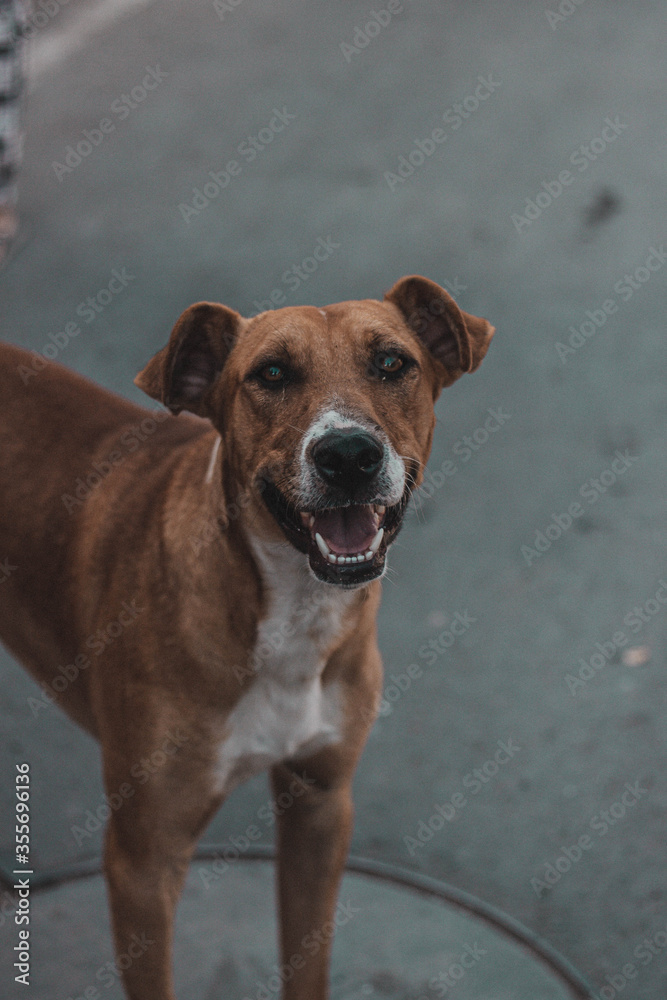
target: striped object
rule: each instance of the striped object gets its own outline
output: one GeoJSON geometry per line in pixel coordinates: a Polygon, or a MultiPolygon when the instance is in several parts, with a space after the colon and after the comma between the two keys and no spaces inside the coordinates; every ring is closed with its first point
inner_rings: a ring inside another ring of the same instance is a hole
{"type": "Polygon", "coordinates": [[[19,0],[0,0],[0,263],[9,242],[15,234],[17,226],[16,207],[18,198],[17,185],[18,170],[22,158],[23,136],[21,125],[21,102],[24,80],[25,45],[25,30],[27,26],[27,7],[19,0]]]}

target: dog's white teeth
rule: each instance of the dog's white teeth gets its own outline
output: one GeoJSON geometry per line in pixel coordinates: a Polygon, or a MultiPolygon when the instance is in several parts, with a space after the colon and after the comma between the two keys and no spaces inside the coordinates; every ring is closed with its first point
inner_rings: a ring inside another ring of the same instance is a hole
{"type": "Polygon", "coordinates": [[[328,561],[333,565],[349,565],[361,563],[372,560],[377,552],[384,534],[384,529],[380,528],[369,548],[365,553],[360,553],[353,555],[337,555],[331,551],[326,541],[319,532],[315,533],[315,541],[320,552],[324,559],[328,561]]]}
{"type": "Polygon", "coordinates": [[[310,526],[310,520],[311,516],[305,511],[300,512],[300,517],[305,528],[310,526]]]}
{"type": "Polygon", "coordinates": [[[385,514],[386,512],[386,506],[382,505],[376,505],[375,508],[376,512],[381,516],[385,514]]]}
{"type": "Polygon", "coordinates": [[[326,542],[323,538],[320,533],[315,533],[315,539],[316,543],[323,557],[326,558],[331,555],[329,548],[326,542]]]}
{"type": "Polygon", "coordinates": [[[369,550],[372,556],[376,554],[382,541],[384,533],[384,529],[382,526],[378,531],[370,546],[369,545],[369,550]]]}
{"type": "Polygon", "coordinates": [[[314,515],[310,514],[309,517],[308,525],[311,530],[315,522],[315,518],[314,515]]]}

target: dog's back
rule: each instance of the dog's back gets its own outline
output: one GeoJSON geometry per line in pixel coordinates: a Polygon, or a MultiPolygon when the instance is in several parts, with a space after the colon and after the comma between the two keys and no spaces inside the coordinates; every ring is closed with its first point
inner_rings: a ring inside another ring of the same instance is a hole
{"type": "MultiPolygon", "coordinates": [[[[35,364],[36,355],[5,343],[0,344],[0,455],[3,461],[0,476],[0,565],[4,566],[0,588],[0,639],[39,680],[50,681],[63,663],[70,663],[80,651],[81,636],[77,626],[77,609],[81,594],[89,590],[90,581],[80,580],[81,570],[77,562],[77,540],[81,535],[81,517],[87,517],[86,498],[94,492],[113,491],[113,476],[126,474],[134,456],[120,445],[124,432],[130,441],[137,442],[134,429],[151,421],[153,454],[159,437],[166,447],[156,449],[165,454],[171,443],[182,443],[202,431],[188,421],[165,420],[157,426],[156,413],[133,404],[56,363],[35,364]],[[108,458],[118,452],[122,460],[117,469],[108,458]]],[[[88,704],[87,677],[84,673],[68,694],[66,709],[89,730],[94,728],[88,704]]],[[[146,447],[140,458],[147,461],[146,447]]]]}

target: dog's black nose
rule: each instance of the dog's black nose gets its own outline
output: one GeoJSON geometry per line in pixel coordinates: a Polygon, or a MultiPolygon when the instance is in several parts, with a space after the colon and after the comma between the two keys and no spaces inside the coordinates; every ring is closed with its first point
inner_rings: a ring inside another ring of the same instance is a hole
{"type": "Polygon", "coordinates": [[[382,445],[371,435],[362,431],[335,430],[326,434],[313,446],[312,457],[318,472],[326,482],[339,487],[355,488],[368,484],[378,472],[383,462],[384,452],[382,445]]]}

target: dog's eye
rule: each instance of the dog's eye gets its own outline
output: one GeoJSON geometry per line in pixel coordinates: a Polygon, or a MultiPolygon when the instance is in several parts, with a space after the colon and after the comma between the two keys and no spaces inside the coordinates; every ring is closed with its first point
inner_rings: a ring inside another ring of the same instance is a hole
{"type": "Polygon", "coordinates": [[[285,381],[285,370],[280,364],[270,364],[263,367],[259,372],[259,377],[266,383],[275,384],[285,381]]]}
{"type": "Polygon", "coordinates": [[[398,355],[391,352],[381,352],[374,358],[374,363],[377,370],[382,377],[393,376],[397,375],[404,367],[405,363],[403,358],[398,355]]]}

